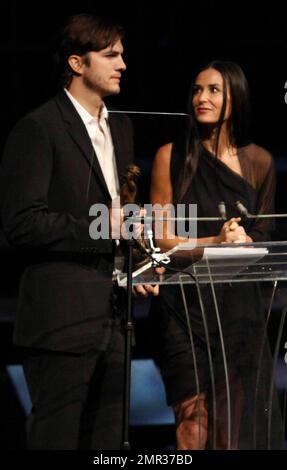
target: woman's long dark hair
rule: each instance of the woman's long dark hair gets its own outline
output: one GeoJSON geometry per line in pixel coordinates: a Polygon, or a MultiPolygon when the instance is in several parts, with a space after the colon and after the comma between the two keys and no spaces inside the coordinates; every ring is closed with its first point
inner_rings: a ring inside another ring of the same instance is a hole
{"type": "Polygon", "coordinates": [[[201,141],[204,125],[199,125],[195,118],[194,110],[192,104],[194,89],[194,82],[197,76],[203,71],[212,68],[218,71],[223,76],[223,104],[217,126],[216,132],[214,153],[217,157],[220,133],[224,119],[226,109],[227,95],[227,89],[230,89],[231,113],[227,123],[227,131],[230,143],[233,146],[240,147],[248,143],[249,111],[250,111],[249,90],[248,84],[244,73],[239,65],[233,62],[214,60],[200,68],[195,75],[191,85],[188,102],[188,110],[190,117],[186,132],[184,159],[183,167],[180,176],[180,180],[174,195],[175,202],[181,202],[191,182],[196,170],[198,161],[202,147],[201,141]]]}

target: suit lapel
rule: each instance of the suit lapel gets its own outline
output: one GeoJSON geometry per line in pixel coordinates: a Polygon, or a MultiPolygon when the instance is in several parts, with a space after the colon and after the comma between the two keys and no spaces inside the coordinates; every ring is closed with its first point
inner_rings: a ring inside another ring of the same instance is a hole
{"type": "Polygon", "coordinates": [[[81,118],[64,91],[58,94],[56,98],[64,120],[67,124],[67,130],[73,140],[79,148],[86,161],[90,168],[88,186],[89,187],[91,183],[91,178],[95,177],[106,193],[110,200],[110,195],[100,166],[96,155],[89,136],[81,118]]]}

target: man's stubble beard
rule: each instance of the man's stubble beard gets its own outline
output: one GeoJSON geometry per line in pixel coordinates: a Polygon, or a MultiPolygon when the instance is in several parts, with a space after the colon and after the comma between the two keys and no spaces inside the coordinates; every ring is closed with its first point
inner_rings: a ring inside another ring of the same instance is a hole
{"type": "MultiPolygon", "coordinates": [[[[85,76],[84,78],[83,76],[83,82],[86,88],[90,90],[90,91],[99,95],[103,98],[106,96],[116,95],[120,93],[120,85],[118,85],[118,89],[116,90],[111,90],[110,88],[103,86],[102,88],[100,79],[95,86],[95,83],[90,78],[85,76]]],[[[104,84],[104,81],[101,82],[104,84]]]]}

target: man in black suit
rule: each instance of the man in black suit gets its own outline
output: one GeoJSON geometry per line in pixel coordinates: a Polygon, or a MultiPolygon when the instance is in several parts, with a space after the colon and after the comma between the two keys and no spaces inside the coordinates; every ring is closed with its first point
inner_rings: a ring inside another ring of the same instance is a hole
{"type": "MultiPolygon", "coordinates": [[[[120,176],[133,158],[132,126],[126,116],[109,114],[103,102],[103,97],[119,93],[121,75],[126,67],[123,59],[122,30],[118,25],[90,15],[77,15],[70,18],[65,26],[59,51],[60,62],[62,66],[64,89],[55,97],[22,119],[14,128],[7,141],[2,162],[1,175],[1,211],[3,227],[9,241],[15,247],[28,250],[33,260],[22,276],[19,295],[19,306],[15,329],[15,343],[27,350],[24,370],[34,407],[28,419],[28,447],[32,449],[118,449],[121,441],[124,343],[121,325],[121,306],[115,294],[112,280],[115,244],[111,239],[92,240],[89,235],[89,209],[95,202],[111,206],[111,201],[119,195],[120,176]]],[[[152,288],[146,288],[153,293],[158,293],[152,288]]]]}

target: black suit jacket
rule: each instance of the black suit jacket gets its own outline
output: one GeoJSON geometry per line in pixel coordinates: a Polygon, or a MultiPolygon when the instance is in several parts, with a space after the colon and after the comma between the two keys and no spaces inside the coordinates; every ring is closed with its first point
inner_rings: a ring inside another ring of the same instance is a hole
{"type": "MultiPolygon", "coordinates": [[[[23,118],[14,128],[8,139],[2,160],[1,175],[1,214],[3,227],[9,242],[30,257],[30,264],[22,276],[19,295],[19,305],[14,337],[16,344],[31,347],[76,351],[94,347],[102,350],[108,340],[112,315],[111,302],[113,259],[113,244],[111,240],[92,240],[89,235],[89,226],[92,220],[89,216],[89,209],[95,202],[110,205],[111,199],[85,126],[65,92],[61,92],[57,96],[23,118]]],[[[125,170],[125,166],[133,160],[132,128],[127,116],[110,114],[109,118],[119,177],[125,170]]]]}

